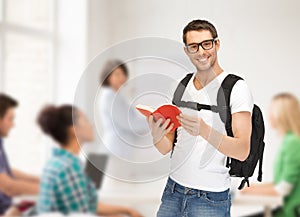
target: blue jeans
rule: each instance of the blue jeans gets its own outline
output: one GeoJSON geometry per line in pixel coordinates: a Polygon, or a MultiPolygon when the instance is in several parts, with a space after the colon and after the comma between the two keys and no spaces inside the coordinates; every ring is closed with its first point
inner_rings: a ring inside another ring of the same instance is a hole
{"type": "Polygon", "coordinates": [[[231,198],[229,193],[229,189],[225,191],[221,192],[213,192],[194,189],[188,188],[178,184],[170,178],[169,178],[166,186],[161,200],[161,204],[156,217],[201,217],[199,216],[208,217],[230,217],[231,198]]]}

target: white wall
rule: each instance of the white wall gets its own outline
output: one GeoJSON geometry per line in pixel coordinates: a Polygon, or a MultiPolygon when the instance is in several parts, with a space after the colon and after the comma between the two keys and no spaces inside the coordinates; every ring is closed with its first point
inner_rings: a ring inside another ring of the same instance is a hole
{"type": "Polygon", "coordinates": [[[55,88],[54,99],[57,104],[65,103],[73,103],[76,88],[80,78],[87,64],[87,49],[86,45],[87,37],[87,2],[83,0],[76,1],[68,0],[58,1],[56,11],[57,17],[55,17],[55,23],[57,35],[56,34],[57,43],[55,60],[58,67],[54,69],[54,90],[55,88]]]}

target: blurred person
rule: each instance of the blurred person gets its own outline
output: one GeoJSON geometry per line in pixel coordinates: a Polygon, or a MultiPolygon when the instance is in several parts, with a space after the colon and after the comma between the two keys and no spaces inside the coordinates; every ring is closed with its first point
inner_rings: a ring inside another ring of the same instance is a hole
{"type": "Polygon", "coordinates": [[[124,159],[133,160],[135,156],[137,149],[131,145],[136,145],[137,138],[137,134],[144,134],[150,131],[144,117],[139,114],[134,107],[131,106],[126,100],[122,93],[118,92],[128,79],[129,75],[127,67],[122,61],[113,59],[105,63],[100,76],[100,84],[102,88],[102,94],[100,100],[100,116],[102,121],[104,132],[104,144],[112,153],[124,159]]]}
{"type": "Polygon", "coordinates": [[[39,186],[39,178],[35,176],[24,173],[14,168],[11,168],[8,161],[3,144],[3,138],[7,137],[10,131],[14,125],[15,113],[15,109],[18,105],[17,101],[6,94],[0,93],[0,215],[4,214],[8,208],[12,205],[12,197],[16,196],[34,194],[38,194],[39,186]]]}
{"type": "Polygon", "coordinates": [[[39,214],[53,212],[59,212],[64,214],[75,213],[88,213],[102,215],[116,215],[126,214],[133,217],[140,217],[141,215],[133,209],[125,207],[108,205],[102,203],[98,203],[97,190],[91,181],[84,173],[84,169],[78,156],[81,148],[81,144],[92,141],[94,138],[92,126],[85,115],[78,109],[71,105],[67,105],[57,106],[49,105],[42,110],[39,115],[37,120],[43,132],[53,138],[59,144],[59,148],[54,148],[51,158],[47,162],[42,173],[40,191],[37,206],[37,210],[39,214]]]}
{"type": "MultiPolygon", "coordinates": [[[[277,217],[283,216],[288,217],[296,216],[295,211],[296,207],[300,205],[300,107],[299,100],[293,95],[289,93],[281,93],[275,96],[274,96],[271,102],[269,114],[269,120],[272,128],[274,128],[283,139],[275,160],[274,169],[274,182],[270,183],[253,185],[248,188],[246,188],[240,192],[244,194],[265,195],[275,196],[278,195],[284,197],[284,203],[282,207],[273,211],[273,214],[277,217]]],[[[263,216],[263,213],[262,213],[252,216],[263,216]]]]}

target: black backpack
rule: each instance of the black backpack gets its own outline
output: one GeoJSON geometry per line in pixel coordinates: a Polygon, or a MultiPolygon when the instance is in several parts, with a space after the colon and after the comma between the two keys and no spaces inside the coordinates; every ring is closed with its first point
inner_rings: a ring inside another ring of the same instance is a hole
{"type": "MultiPolygon", "coordinates": [[[[258,162],[259,161],[258,181],[262,182],[262,167],[264,147],[265,146],[264,139],[265,130],[264,126],[264,122],[261,110],[257,105],[254,105],[252,113],[252,129],[250,150],[250,154],[245,161],[239,161],[239,160],[227,157],[227,161],[226,166],[230,168],[229,172],[230,176],[235,177],[244,177],[238,189],[241,190],[244,186],[246,182],[249,188],[249,179],[253,174],[255,169],[258,162]]],[[[223,81],[218,91],[217,98],[217,105],[208,105],[200,104],[196,102],[186,101],[181,101],[185,89],[193,74],[191,73],[186,75],[185,79],[182,79],[174,93],[172,103],[179,107],[184,107],[200,111],[201,109],[208,110],[218,113],[222,121],[225,125],[227,135],[233,137],[231,122],[232,122],[230,103],[230,97],[232,89],[235,84],[238,80],[242,80],[242,78],[233,74],[229,74],[223,81]]],[[[171,156],[174,150],[175,144],[177,140],[177,129],[175,132],[175,142],[174,140],[171,156]]]]}

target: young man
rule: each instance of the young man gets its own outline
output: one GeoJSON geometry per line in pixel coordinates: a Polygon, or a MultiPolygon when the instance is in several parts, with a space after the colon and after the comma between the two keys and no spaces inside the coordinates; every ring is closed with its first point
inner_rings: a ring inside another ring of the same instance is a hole
{"type": "Polygon", "coordinates": [[[11,129],[14,125],[14,121],[15,113],[14,109],[18,105],[17,101],[6,95],[0,93],[0,215],[4,214],[7,209],[11,206],[13,196],[25,194],[25,195],[32,194],[37,194],[39,187],[39,178],[26,174],[15,169],[11,169],[3,147],[3,142],[2,138],[7,137],[11,129]]]}
{"type": "MultiPolygon", "coordinates": [[[[182,125],[177,130],[177,137],[176,145],[173,151],[171,165],[171,173],[162,197],[162,201],[157,215],[158,217],[177,216],[193,217],[204,216],[230,216],[230,210],[231,202],[229,193],[230,183],[229,169],[226,166],[226,156],[232,157],[242,161],[246,159],[249,153],[250,148],[251,124],[251,114],[253,107],[253,101],[251,93],[243,80],[239,80],[234,86],[231,94],[230,103],[232,118],[232,129],[234,137],[227,136],[224,123],[220,119],[219,114],[204,110],[191,112],[191,109],[181,108],[182,113],[178,118],[182,125]]],[[[223,80],[229,74],[220,67],[217,56],[220,46],[220,42],[215,27],[207,21],[203,20],[194,20],[187,25],[183,31],[183,41],[185,45],[184,50],[191,61],[196,68],[195,72],[187,85],[183,95],[182,100],[187,101],[191,101],[203,104],[217,105],[217,93],[223,80]]],[[[172,124],[167,128],[170,121],[168,119],[163,125],[160,118],[156,123],[151,115],[148,120],[153,138],[153,142],[158,150],[163,154],[167,154],[172,150],[175,134],[170,131],[174,125],[172,124]]]]}

